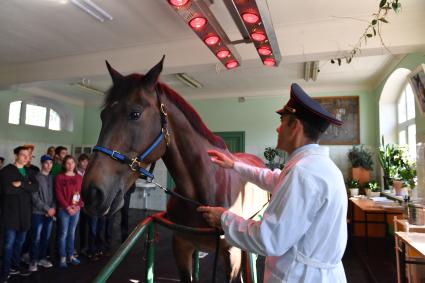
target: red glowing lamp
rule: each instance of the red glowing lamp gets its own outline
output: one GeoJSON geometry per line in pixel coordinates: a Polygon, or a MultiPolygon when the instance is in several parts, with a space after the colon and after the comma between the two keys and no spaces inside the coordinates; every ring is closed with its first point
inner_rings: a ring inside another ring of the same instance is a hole
{"type": "Polygon", "coordinates": [[[253,40],[258,42],[263,41],[266,39],[266,35],[264,33],[260,32],[255,32],[251,34],[251,36],[253,40]]]}
{"type": "Polygon", "coordinates": [[[253,24],[257,23],[259,20],[260,19],[258,15],[254,14],[255,13],[245,12],[247,13],[243,13],[242,16],[243,19],[246,23],[253,24]]]}
{"type": "Polygon", "coordinates": [[[220,38],[216,35],[211,35],[207,37],[204,40],[205,43],[210,46],[213,45],[217,44],[220,40],[220,38]]]}
{"type": "Polygon", "coordinates": [[[268,58],[264,60],[263,63],[264,65],[269,66],[274,66],[276,64],[275,60],[271,58],[268,58]]]}
{"type": "Polygon", "coordinates": [[[271,54],[272,52],[269,47],[265,46],[258,48],[258,50],[257,50],[260,55],[262,55],[267,56],[271,54]]]}
{"type": "Polygon", "coordinates": [[[170,5],[177,7],[181,7],[185,5],[190,1],[188,0],[169,0],[167,1],[171,4],[170,5]]]}
{"type": "Polygon", "coordinates": [[[226,68],[231,69],[236,68],[238,66],[238,62],[236,61],[228,61],[230,62],[226,63],[226,68]]]}
{"type": "Polygon", "coordinates": [[[189,21],[189,25],[194,29],[200,29],[206,25],[207,23],[207,19],[202,17],[195,17],[189,21]]]}
{"type": "Polygon", "coordinates": [[[217,51],[216,56],[221,59],[222,59],[227,57],[230,53],[230,51],[228,50],[222,50],[218,52],[217,51]]]}

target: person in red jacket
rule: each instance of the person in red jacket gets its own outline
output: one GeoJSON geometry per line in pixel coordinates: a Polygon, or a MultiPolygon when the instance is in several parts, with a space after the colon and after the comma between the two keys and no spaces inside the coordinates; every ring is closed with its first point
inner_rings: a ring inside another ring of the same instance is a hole
{"type": "Polygon", "coordinates": [[[76,171],[76,163],[74,157],[68,155],[63,159],[62,172],[57,175],[55,181],[55,193],[57,201],[57,205],[59,208],[58,214],[59,224],[59,233],[58,240],[60,260],[59,265],[62,268],[66,268],[68,263],[73,265],[77,265],[81,262],[73,256],[74,252],[75,232],[79,217],[80,209],[84,206],[81,196],[82,178],[76,171]]]}

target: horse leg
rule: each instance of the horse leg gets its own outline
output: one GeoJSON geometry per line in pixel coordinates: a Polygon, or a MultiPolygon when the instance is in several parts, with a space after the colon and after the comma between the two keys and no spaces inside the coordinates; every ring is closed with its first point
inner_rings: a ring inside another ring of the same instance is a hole
{"type": "Polygon", "coordinates": [[[195,248],[190,242],[175,234],[173,236],[173,252],[176,262],[180,277],[181,282],[188,283],[192,283],[192,255],[195,250],[195,248]]]}
{"type": "Polygon", "coordinates": [[[238,248],[226,245],[222,250],[221,248],[221,255],[223,259],[227,277],[227,282],[232,283],[242,282],[241,281],[241,275],[242,255],[242,251],[238,248]]]}

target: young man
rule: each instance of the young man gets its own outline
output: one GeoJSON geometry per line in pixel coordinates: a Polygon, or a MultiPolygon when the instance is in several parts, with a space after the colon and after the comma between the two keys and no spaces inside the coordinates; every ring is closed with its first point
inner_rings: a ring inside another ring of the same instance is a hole
{"type": "Polygon", "coordinates": [[[29,148],[30,152],[30,158],[28,162],[25,166],[26,167],[26,171],[31,175],[31,173],[34,177],[39,171],[40,173],[40,169],[36,166],[32,164],[32,159],[34,158],[33,154],[35,147],[33,144],[24,144],[23,147],[25,147],[29,148]]]}
{"type": "Polygon", "coordinates": [[[52,263],[47,260],[47,253],[52,229],[53,219],[56,213],[56,208],[54,196],[53,177],[50,173],[52,167],[53,159],[47,154],[42,156],[40,160],[41,164],[41,171],[36,176],[39,186],[39,191],[32,194],[33,207],[32,210],[32,242],[30,254],[31,262],[29,267],[29,271],[33,272],[37,271],[39,265],[46,268],[52,267],[52,263]]]}
{"type": "Polygon", "coordinates": [[[3,216],[4,234],[3,263],[1,273],[0,282],[6,281],[10,274],[20,274],[27,277],[30,273],[20,265],[20,259],[22,246],[25,240],[27,232],[30,228],[31,222],[31,193],[38,191],[38,183],[32,176],[27,173],[25,166],[28,162],[30,158],[30,149],[22,146],[14,148],[15,160],[14,164],[10,164],[3,168],[0,173],[0,180],[3,191],[3,216]]]}
{"type": "Polygon", "coordinates": [[[68,151],[66,147],[62,146],[59,146],[55,148],[55,155],[53,164],[52,169],[50,174],[55,177],[55,176],[61,172],[62,168],[62,162],[64,158],[64,157],[68,155],[68,151]]]}
{"type": "Polygon", "coordinates": [[[288,162],[282,171],[254,167],[241,163],[218,151],[209,151],[213,162],[225,168],[232,168],[248,180],[259,185],[273,195],[261,221],[246,220],[221,207],[201,207],[197,210],[202,213],[209,225],[224,229],[226,240],[231,244],[245,250],[266,256],[264,283],[291,282],[319,283],[324,282],[347,282],[341,260],[345,250],[347,237],[346,217],[347,209],[347,198],[343,177],[340,171],[329,157],[328,149],[320,147],[317,143],[320,136],[330,124],[341,125],[342,122],[334,118],[315,101],[308,96],[296,83],[291,88],[291,97],[285,107],[277,112],[281,117],[281,123],[277,130],[278,135],[277,148],[290,153],[288,162]]]}

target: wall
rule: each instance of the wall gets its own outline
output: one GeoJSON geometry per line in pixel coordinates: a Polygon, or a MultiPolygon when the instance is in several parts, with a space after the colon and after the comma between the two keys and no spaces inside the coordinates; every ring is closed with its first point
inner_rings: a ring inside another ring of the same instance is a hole
{"type": "MultiPolygon", "coordinates": [[[[276,144],[276,129],[279,124],[279,116],[274,112],[283,106],[289,98],[289,94],[283,95],[282,93],[282,97],[249,97],[242,103],[238,102],[238,98],[228,98],[197,100],[190,100],[189,102],[198,112],[211,131],[245,131],[245,141],[246,151],[256,155],[264,159],[263,154],[264,148],[270,146],[274,147],[276,144]]],[[[361,143],[372,147],[375,143],[374,137],[377,130],[377,122],[374,114],[377,108],[373,95],[368,92],[361,91],[357,92],[333,93],[324,93],[312,94],[312,96],[359,96],[360,106],[360,137],[361,143]]],[[[99,107],[95,106],[85,108],[84,123],[84,144],[95,144],[98,137],[100,128],[99,107]]],[[[345,177],[349,179],[351,165],[348,163],[347,152],[352,146],[330,146],[331,156],[343,172],[345,177]]]]}
{"type": "Polygon", "coordinates": [[[31,143],[36,145],[35,154],[38,158],[42,154],[44,154],[48,146],[53,145],[65,145],[69,146],[73,144],[80,144],[82,141],[84,114],[84,107],[67,103],[58,103],[62,108],[67,110],[73,118],[73,131],[59,131],[61,132],[54,131],[44,128],[26,125],[13,125],[8,123],[9,107],[10,102],[17,100],[30,99],[31,95],[23,92],[6,90],[4,91],[0,91],[0,156],[4,156],[7,160],[9,162],[13,160],[13,148],[20,144],[27,143],[31,143]]]}

